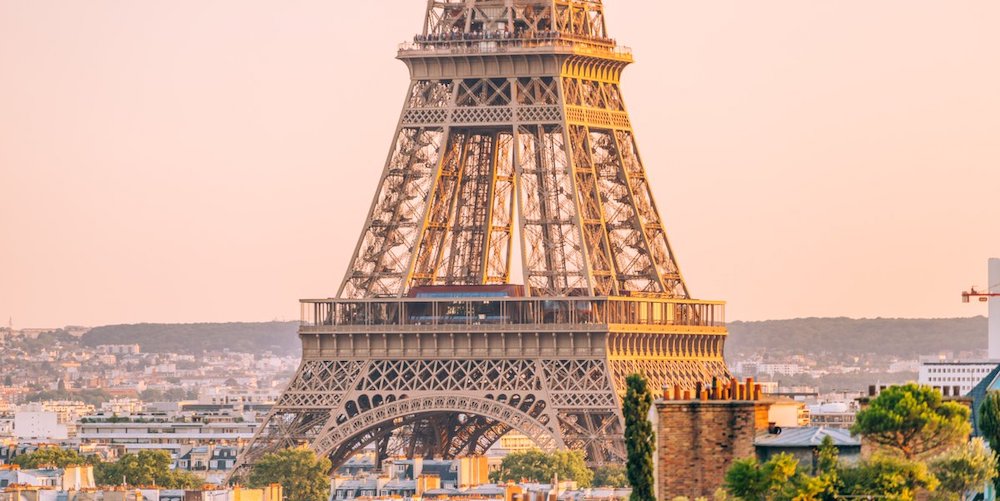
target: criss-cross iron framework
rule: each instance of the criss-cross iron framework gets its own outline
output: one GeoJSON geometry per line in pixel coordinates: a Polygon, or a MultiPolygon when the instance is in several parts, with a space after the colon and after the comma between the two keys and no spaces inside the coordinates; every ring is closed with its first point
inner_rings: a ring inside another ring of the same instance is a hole
{"type": "Polygon", "coordinates": [[[483,453],[506,432],[514,429],[532,438],[541,449],[578,448],[595,464],[625,460],[620,402],[627,374],[644,373],[655,387],[679,385],[684,388],[729,375],[722,358],[725,330],[722,303],[691,300],[652,195],[620,90],[620,74],[632,60],[631,52],[608,37],[601,0],[430,0],[423,32],[401,46],[398,56],[410,69],[411,81],[393,144],[365,225],[337,299],[303,301],[303,361],[299,371],[238,461],[239,471],[270,450],[305,443],[340,464],[365,447],[374,447],[380,455],[447,457],[483,453]],[[524,297],[489,295],[491,285],[510,284],[517,253],[526,290],[524,297]],[[460,296],[410,297],[431,286],[465,286],[460,296]]]}

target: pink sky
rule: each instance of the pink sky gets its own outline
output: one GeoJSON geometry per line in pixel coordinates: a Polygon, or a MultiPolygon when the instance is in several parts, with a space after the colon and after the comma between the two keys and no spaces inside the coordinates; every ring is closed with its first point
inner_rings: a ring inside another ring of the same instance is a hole
{"type": "MultiPolygon", "coordinates": [[[[406,68],[393,58],[397,44],[419,30],[426,1],[409,0],[351,3],[327,0],[159,0],[0,0],[0,318],[13,317],[18,326],[297,319],[299,297],[328,297],[336,292],[373,195],[407,84],[406,68]]],[[[637,63],[625,73],[624,90],[651,181],[689,285],[697,297],[729,300],[729,318],[744,320],[809,316],[968,316],[986,313],[983,306],[960,304],[958,292],[972,284],[986,285],[986,258],[1000,254],[1000,3],[995,0],[819,0],[607,1],[611,35],[635,50],[637,63]]]]}

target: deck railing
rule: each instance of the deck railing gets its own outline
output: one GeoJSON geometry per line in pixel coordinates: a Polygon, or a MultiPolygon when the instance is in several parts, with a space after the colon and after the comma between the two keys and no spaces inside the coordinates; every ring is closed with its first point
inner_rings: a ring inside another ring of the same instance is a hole
{"type": "Polygon", "coordinates": [[[522,37],[508,37],[436,38],[419,38],[399,44],[400,55],[408,53],[454,55],[514,52],[525,50],[548,49],[563,50],[583,55],[606,56],[631,59],[632,55],[631,47],[617,46],[613,41],[593,40],[570,35],[555,34],[548,36],[522,37]]]}
{"type": "Polygon", "coordinates": [[[657,326],[690,326],[719,327],[725,325],[725,302],[672,299],[622,297],[524,298],[478,298],[456,297],[452,298],[406,298],[301,300],[303,327],[349,327],[376,326],[397,327],[478,326],[482,328],[498,325],[568,325],[575,324],[657,326]]]}

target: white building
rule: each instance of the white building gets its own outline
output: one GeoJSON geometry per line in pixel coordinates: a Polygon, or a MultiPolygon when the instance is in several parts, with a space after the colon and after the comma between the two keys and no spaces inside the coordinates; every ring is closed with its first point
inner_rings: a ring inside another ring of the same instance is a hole
{"type": "Polygon", "coordinates": [[[141,352],[139,344],[128,344],[126,345],[103,345],[97,346],[97,350],[109,354],[121,355],[136,354],[141,352]]]}
{"type": "Polygon", "coordinates": [[[67,426],[58,422],[58,414],[54,412],[27,410],[16,412],[14,416],[14,436],[18,439],[24,441],[64,440],[68,438],[67,426]]]}
{"type": "Polygon", "coordinates": [[[123,446],[128,453],[144,449],[157,449],[180,450],[188,446],[224,445],[237,446],[243,445],[252,438],[258,423],[246,422],[213,423],[166,420],[159,422],[134,422],[148,419],[129,419],[124,422],[101,421],[97,418],[79,424],[79,437],[81,445],[97,445],[123,446]]]}
{"type": "Polygon", "coordinates": [[[199,392],[199,403],[203,404],[218,405],[249,404],[274,404],[280,396],[279,390],[269,388],[261,389],[232,389],[224,387],[208,387],[199,392]]]}
{"type": "Polygon", "coordinates": [[[101,412],[105,414],[115,414],[121,416],[125,416],[142,413],[144,409],[144,403],[138,399],[130,398],[117,398],[101,404],[101,412]]]}
{"type": "Polygon", "coordinates": [[[997,366],[997,362],[979,361],[935,361],[933,362],[923,362],[920,367],[918,378],[918,383],[940,389],[945,396],[964,396],[997,366]]]}
{"type": "Polygon", "coordinates": [[[760,374],[766,374],[770,376],[780,375],[793,376],[804,372],[804,369],[799,364],[777,363],[768,363],[764,364],[760,364],[758,370],[760,374]]]}

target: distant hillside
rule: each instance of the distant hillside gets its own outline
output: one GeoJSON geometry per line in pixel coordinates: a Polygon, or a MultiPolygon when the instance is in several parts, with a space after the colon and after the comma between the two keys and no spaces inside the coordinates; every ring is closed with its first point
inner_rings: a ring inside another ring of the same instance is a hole
{"type": "Polygon", "coordinates": [[[939,319],[878,319],[812,318],[750,322],[733,322],[729,324],[730,336],[726,346],[727,355],[732,356],[741,353],[747,354],[766,350],[770,352],[852,354],[892,355],[904,358],[916,358],[921,355],[929,355],[945,351],[973,351],[985,349],[987,340],[987,319],[983,317],[939,319]]]}
{"type": "MultiPolygon", "coordinates": [[[[985,349],[987,320],[983,317],[948,319],[875,319],[815,318],[729,323],[730,335],[726,348],[727,356],[760,352],[803,354],[827,353],[834,355],[872,354],[911,358],[946,351],[973,351],[985,349]]],[[[280,354],[299,355],[300,347],[296,334],[298,322],[271,322],[267,323],[165,324],[114,325],[94,328],[83,336],[82,343],[88,346],[107,344],[139,344],[145,352],[169,352],[189,354],[227,349],[246,352],[271,351],[280,354]]]]}
{"type": "Polygon", "coordinates": [[[297,336],[298,322],[270,322],[260,323],[148,324],[124,325],[114,325],[95,328],[83,335],[81,342],[86,346],[94,346],[107,344],[139,344],[143,352],[162,353],[196,354],[206,351],[220,351],[227,349],[237,352],[257,352],[270,351],[282,355],[296,355],[300,353],[300,346],[297,336]]]}

